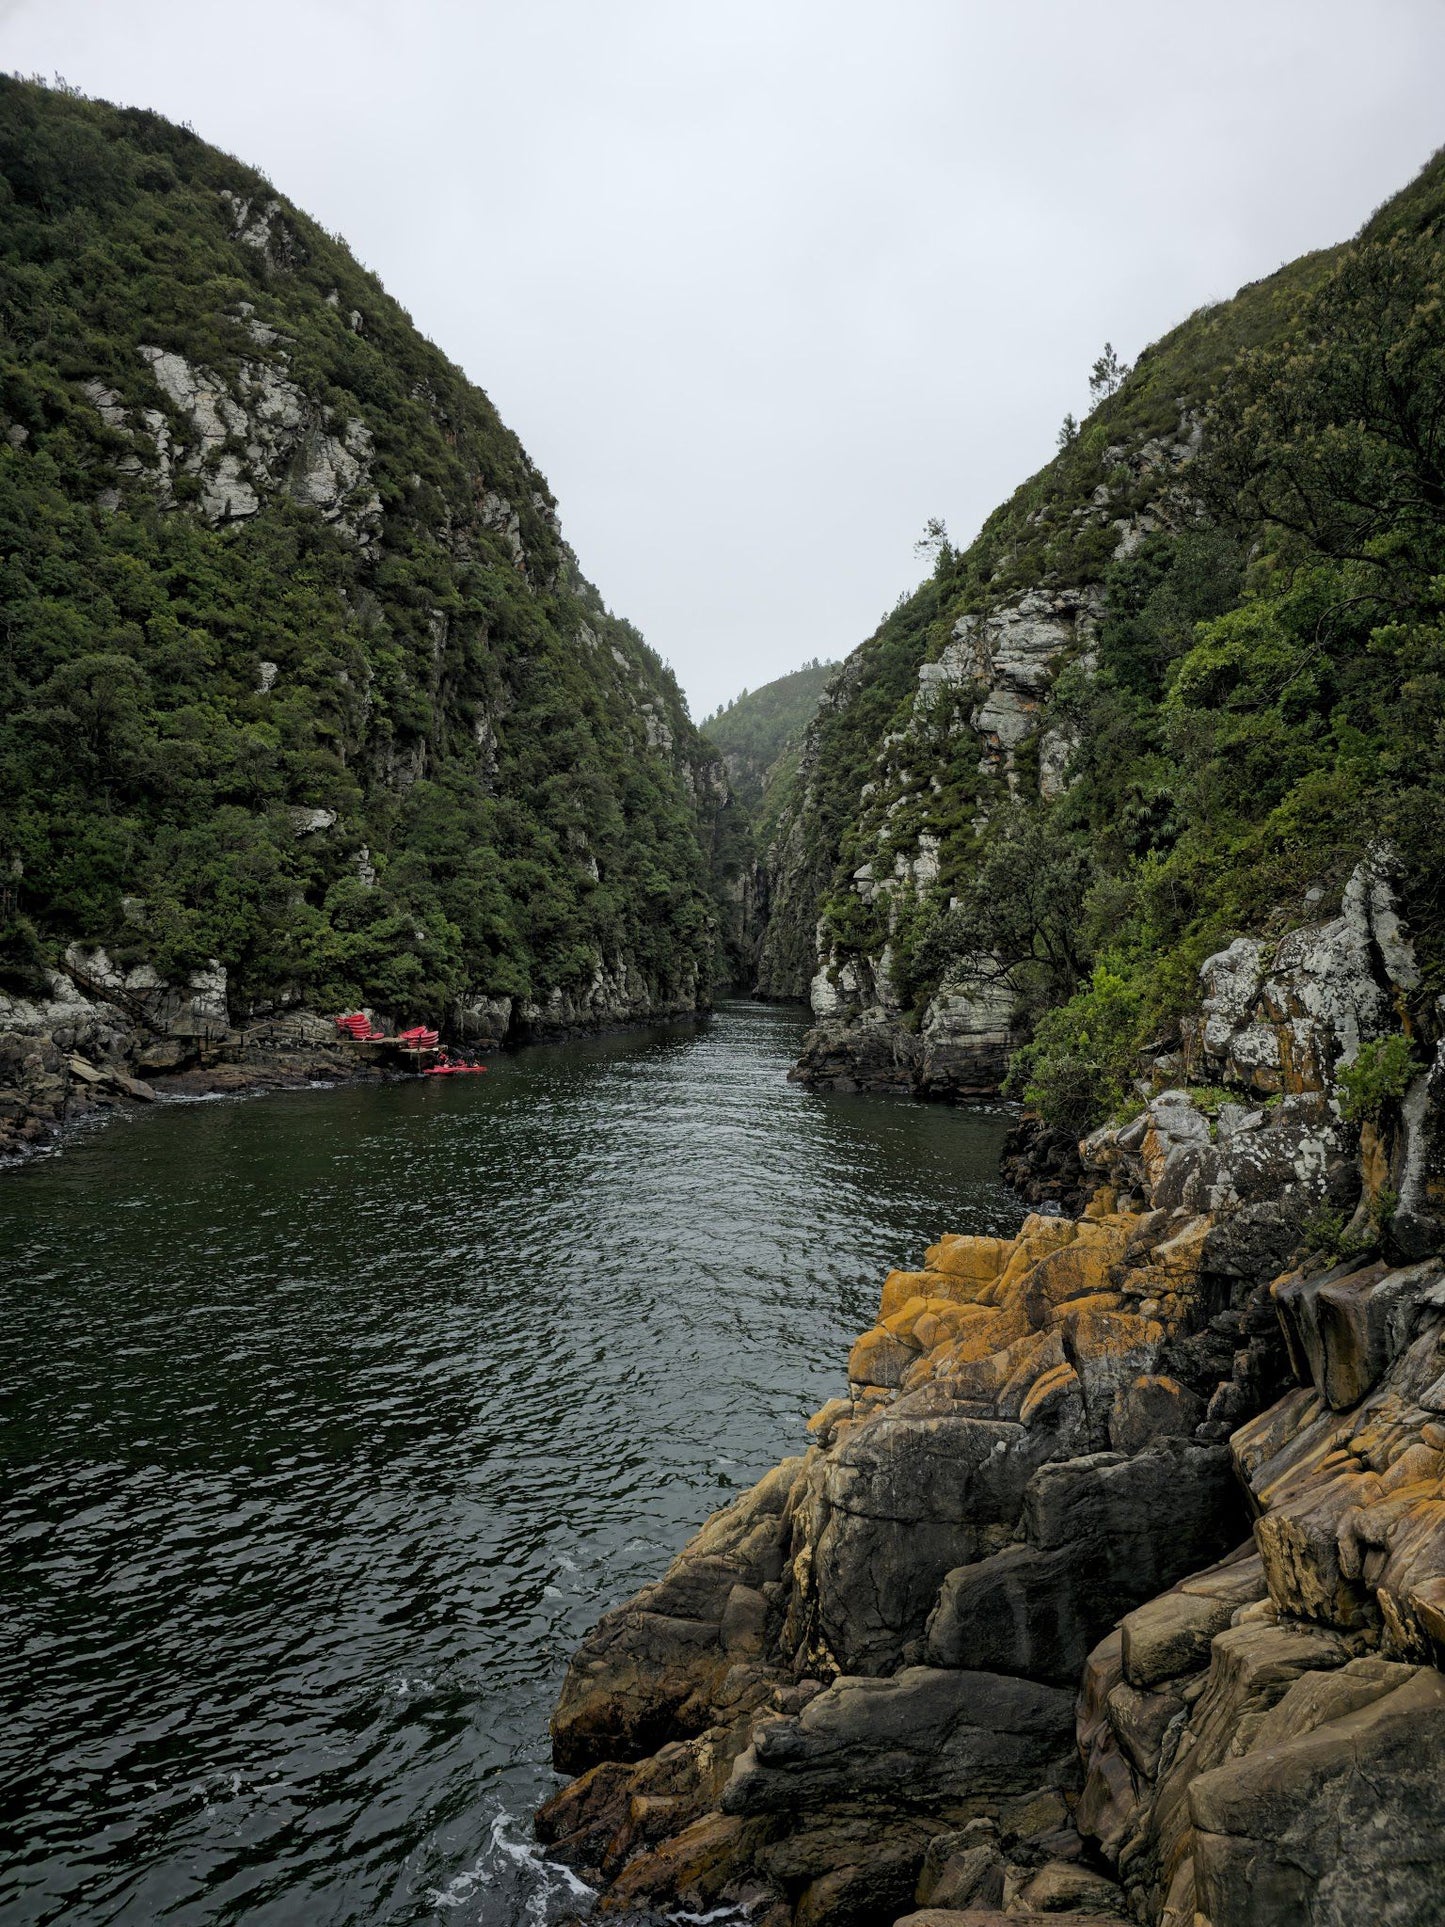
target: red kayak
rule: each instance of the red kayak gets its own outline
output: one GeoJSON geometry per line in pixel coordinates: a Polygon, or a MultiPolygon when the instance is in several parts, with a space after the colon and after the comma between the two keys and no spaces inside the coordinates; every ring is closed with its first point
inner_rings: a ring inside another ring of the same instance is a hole
{"type": "Polygon", "coordinates": [[[467,1075],[486,1074],[487,1067],[483,1065],[446,1063],[427,1067],[420,1074],[427,1076],[467,1075]]]}

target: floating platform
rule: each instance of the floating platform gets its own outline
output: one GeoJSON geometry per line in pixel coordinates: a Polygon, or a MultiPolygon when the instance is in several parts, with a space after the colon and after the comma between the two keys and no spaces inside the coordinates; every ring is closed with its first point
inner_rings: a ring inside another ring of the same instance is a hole
{"type": "Polygon", "coordinates": [[[395,1068],[418,1072],[437,1062],[443,1053],[440,1045],[421,1047],[407,1045],[394,1038],[345,1039],[351,1047],[370,1061],[395,1068]]]}

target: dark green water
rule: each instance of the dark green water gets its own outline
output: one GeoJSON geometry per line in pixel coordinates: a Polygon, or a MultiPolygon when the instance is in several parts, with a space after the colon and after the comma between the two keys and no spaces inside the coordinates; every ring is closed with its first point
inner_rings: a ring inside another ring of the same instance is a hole
{"type": "Polygon", "coordinates": [[[1003,1117],[807,1093],[784,1082],[802,1030],[796,1012],[737,1005],[707,1024],[498,1058],[489,1077],[171,1105],[70,1141],[63,1155],[0,1177],[0,1614],[0,1920],[12,1923],[454,1923],[540,1922],[579,1898],[527,1848],[529,1810],[551,1789],[545,1726],[568,1650],[601,1610],[655,1574],[706,1514],[800,1443],[802,1420],[840,1387],[847,1344],[873,1317],[882,1273],[944,1229],[1012,1229],[1022,1212],[992,1179],[1003,1117]]]}

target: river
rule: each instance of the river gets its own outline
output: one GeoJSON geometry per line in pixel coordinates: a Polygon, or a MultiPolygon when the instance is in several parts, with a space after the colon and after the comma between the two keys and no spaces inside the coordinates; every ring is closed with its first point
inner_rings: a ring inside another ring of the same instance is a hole
{"type": "Polygon", "coordinates": [[[704,1517],[802,1442],[805,1417],[841,1388],[847,1345],[873,1319],[881,1276],[943,1230],[1012,1230],[1022,1210],[994,1179],[1003,1115],[806,1092],[784,1081],[803,1028],[796,1010],[738,1004],[708,1022],[499,1056],[486,1079],[426,1080],[166,1105],[70,1138],[63,1153],[0,1176],[0,1614],[0,1920],[17,1923],[305,1927],[431,1922],[490,1927],[554,1918],[581,1897],[529,1847],[529,1811],[553,1788],[545,1728],[568,1652],[601,1611],[656,1574],[704,1517]]]}

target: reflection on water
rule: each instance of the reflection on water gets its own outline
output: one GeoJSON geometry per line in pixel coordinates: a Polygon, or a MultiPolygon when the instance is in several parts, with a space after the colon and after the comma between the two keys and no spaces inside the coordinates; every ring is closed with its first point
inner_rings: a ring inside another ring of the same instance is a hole
{"type": "Polygon", "coordinates": [[[711,1022],[499,1058],[488,1076],[165,1107],[73,1142],[64,1155],[0,1179],[1,1514],[0,1916],[8,1923],[499,1923],[537,1919],[578,1899],[531,1851],[528,1814],[550,1788],[545,1723],[568,1651],[599,1612],[654,1574],[708,1512],[799,1443],[802,1419],[840,1388],[847,1343],[873,1317],[881,1274],[944,1229],[1011,1229],[1022,1213],[992,1178],[1003,1117],[801,1092],[784,1081],[801,1029],[796,1013],[741,1004],[711,1022]]]}

